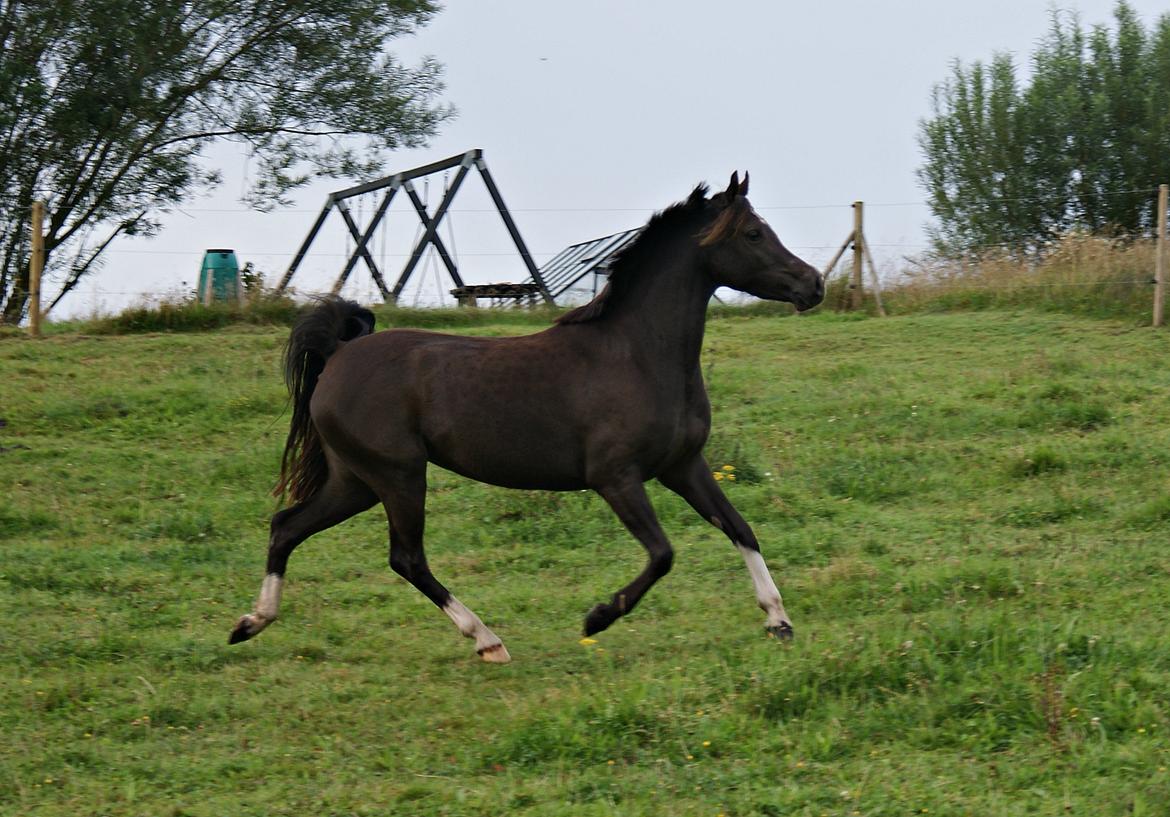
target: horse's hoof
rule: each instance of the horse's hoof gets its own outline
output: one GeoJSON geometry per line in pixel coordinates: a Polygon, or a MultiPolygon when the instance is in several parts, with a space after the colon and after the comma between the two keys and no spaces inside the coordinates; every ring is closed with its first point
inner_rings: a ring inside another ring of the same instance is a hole
{"type": "Polygon", "coordinates": [[[228,644],[236,644],[247,640],[258,634],[265,626],[256,616],[249,614],[241,617],[237,622],[229,637],[228,644]]]}
{"type": "Polygon", "coordinates": [[[509,653],[502,643],[481,649],[478,653],[483,661],[490,663],[502,664],[510,662],[511,658],[509,653]]]}
{"type": "Polygon", "coordinates": [[[609,604],[599,603],[590,610],[585,619],[584,630],[584,635],[588,637],[605,630],[619,617],[609,604]]]}
{"type": "Polygon", "coordinates": [[[765,628],[769,637],[784,641],[791,641],[794,637],[794,632],[790,622],[782,622],[777,625],[767,625],[765,628]]]}

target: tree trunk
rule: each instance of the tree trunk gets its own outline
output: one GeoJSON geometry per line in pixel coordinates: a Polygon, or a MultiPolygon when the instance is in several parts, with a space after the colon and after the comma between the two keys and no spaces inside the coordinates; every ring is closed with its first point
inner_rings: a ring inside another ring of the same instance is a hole
{"type": "Polygon", "coordinates": [[[0,316],[0,323],[15,325],[19,324],[24,316],[29,296],[30,274],[30,266],[26,263],[19,268],[7,301],[4,306],[2,316],[0,316]]]}

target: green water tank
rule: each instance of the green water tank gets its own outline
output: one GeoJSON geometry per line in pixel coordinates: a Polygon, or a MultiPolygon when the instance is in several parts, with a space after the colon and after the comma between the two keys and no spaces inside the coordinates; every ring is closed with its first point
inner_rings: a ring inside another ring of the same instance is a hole
{"type": "Polygon", "coordinates": [[[205,252],[199,275],[197,296],[201,303],[207,305],[214,301],[231,301],[238,300],[240,296],[240,287],[239,264],[233,249],[209,249],[205,252]]]}

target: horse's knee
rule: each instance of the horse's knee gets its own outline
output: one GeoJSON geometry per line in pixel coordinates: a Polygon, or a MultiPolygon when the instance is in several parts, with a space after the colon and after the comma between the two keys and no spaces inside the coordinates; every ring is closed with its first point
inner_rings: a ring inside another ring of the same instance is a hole
{"type": "Polygon", "coordinates": [[[735,545],[759,552],[760,549],[758,540],[750,526],[745,522],[741,520],[738,524],[733,525],[729,532],[729,536],[735,545]]]}
{"type": "Polygon", "coordinates": [[[651,554],[649,566],[655,580],[659,579],[669,573],[673,565],[674,551],[668,544],[664,549],[655,551],[651,554]]]}
{"type": "Polygon", "coordinates": [[[389,556],[388,560],[390,568],[397,574],[406,580],[410,581],[414,572],[413,568],[414,560],[408,555],[395,548],[391,548],[389,552],[389,556]]]}

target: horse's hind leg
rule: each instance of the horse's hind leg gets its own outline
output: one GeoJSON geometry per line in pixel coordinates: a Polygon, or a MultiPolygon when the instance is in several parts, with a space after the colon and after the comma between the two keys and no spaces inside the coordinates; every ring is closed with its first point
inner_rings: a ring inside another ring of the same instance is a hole
{"type": "Polygon", "coordinates": [[[450,618],[465,637],[474,639],[477,652],[485,662],[504,663],[510,661],[510,655],[498,637],[474,613],[451,594],[433,575],[426,560],[423,544],[426,484],[426,465],[424,461],[407,467],[396,467],[379,474],[378,489],[388,516],[390,543],[389,563],[392,569],[419,590],[450,618]]]}
{"type": "Polygon", "coordinates": [[[659,476],[659,482],[679,495],[706,520],[722,531],[736,545],[744,559],[753,583],[758,603],[767,615],[766,630],[777,638],[788,639],[793,637],[793,626],[783,606],[782,599],[761,555],[758,542],[751,528],[728,500],[713,477],[711,469],[701,455],[659,476]]]}
{"type": "Polygon", "coordinates": [[[275,514],[271,521],[266,574],[254,610],[239,619],[229,637],[229,643],[238,643],[256,635],[277,618],[287,562],[293,550],[303,541],[314,534],[329,528],[373,506],[377,498],[369,488],[335,459],[330,459],[327,483],[310,499],[275,514]]]}

